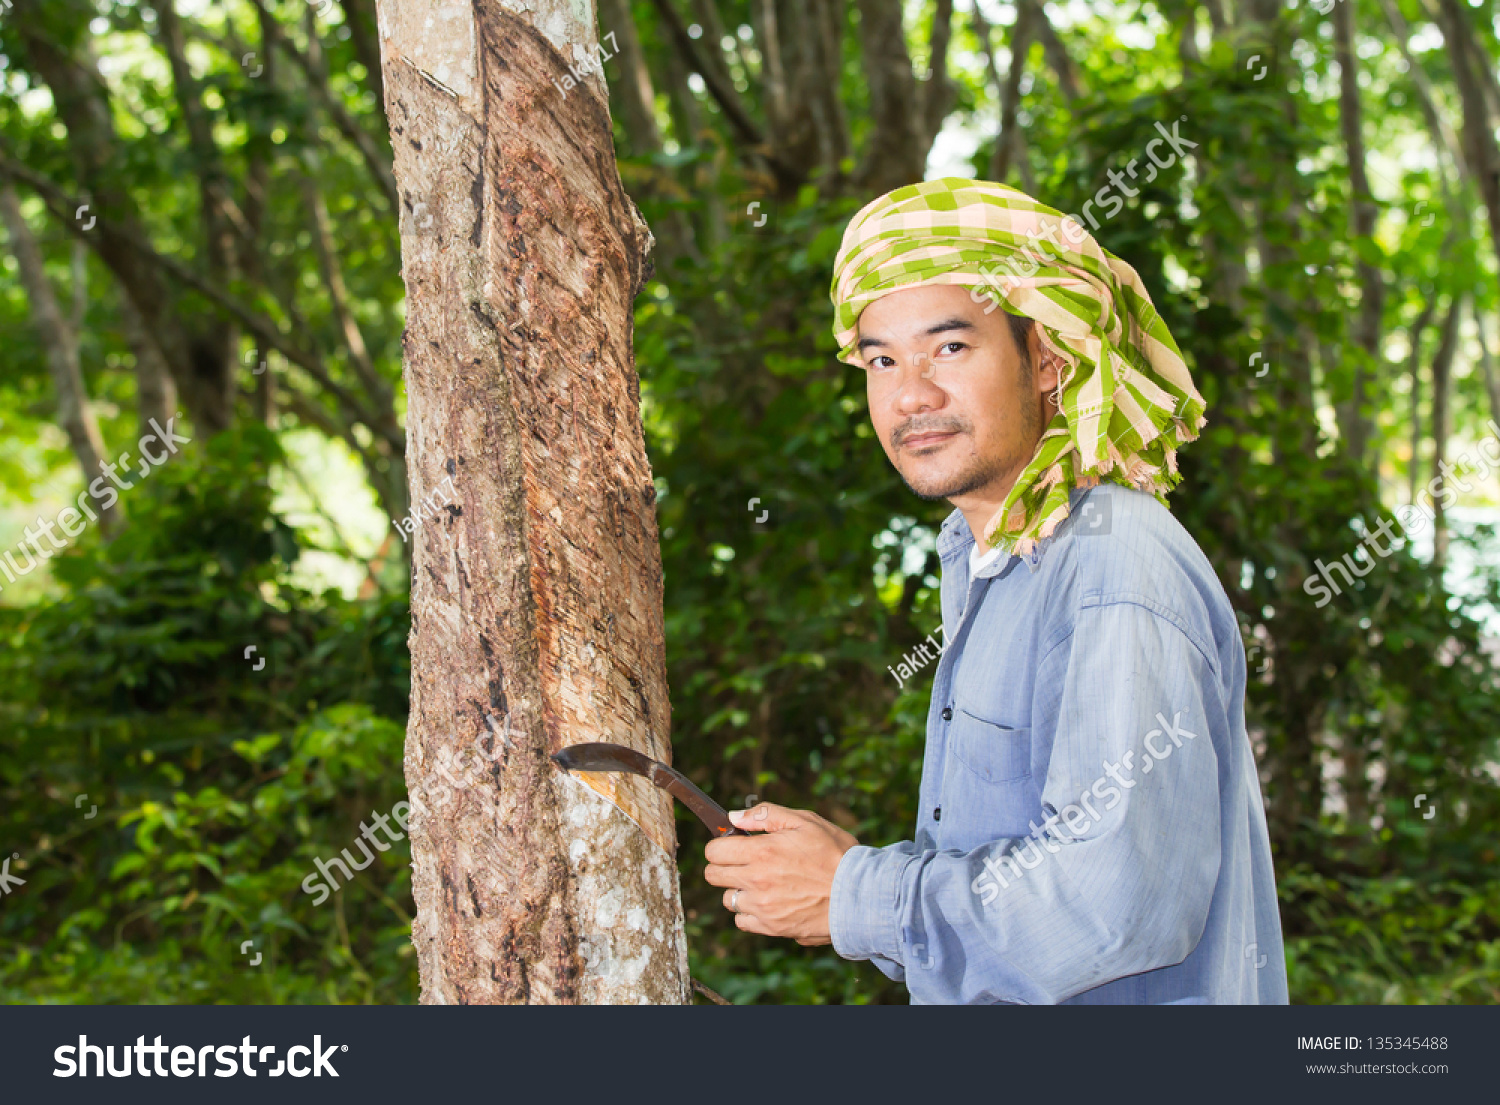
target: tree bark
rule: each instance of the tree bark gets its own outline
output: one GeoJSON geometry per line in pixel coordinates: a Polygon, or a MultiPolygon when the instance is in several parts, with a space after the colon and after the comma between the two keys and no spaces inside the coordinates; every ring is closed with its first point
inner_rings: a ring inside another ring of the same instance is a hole
{"type": "Polygon", "coordinates": [[[424,1003],[684,1003],[689,987],[670,798],[634,776],[565,776],[547,755],[573,743],[607,739],[670,760],[661,575],[652,478],[644,447],[632,350],[632,298],[647,276],[650,235],[619,183],[602,76],[597,70],[563,93],[568,66],[598,55],[590,8],[543,0],[513,12],[497,0],[380,0],[379,12],[386,104],[401,196],[411,501],[421,504],[435,493],[442,509],[414,531],[412,594],[412,692],[405,765],[412,801],[414,928],[424,1003]],[[485,771],[480,785],[453,786],[442,766],[472,747],[485,771]]]}
{"type": "Polygon", "coordinates": [[[1202,58],[1196,42],[1197,20],[1197,9],[1195,0],[1187,0],[1183,10],[1183,20],[1179,38],[1179,57],[1184,73],[1191,68],[1201,65],[1202,58]]]}
{"type": "Polygon", "coordinates": [[[848,155],[847,126],[838,95],[829,96],[829,66],[838,64],[829,57],[827,2],[815,2],[810,5],[793,0],[777,11],[774,2],[766,5],[769,16],[785,16],[784,23],[777,21],[778,41],[784,44],[783,65],[787,88],[780,124],[771,128],[769,140],[774,144],[780,160],[821,172],[824,187],[835,187],[840,175],[840,159],[848,155]],[[786,35],[780,35],[780,27],[785,26],[786,35]]]}
{"type": "Polygon", "coordinates": [[[1204,0],[1204,5],[1209,15],[1214,39],[1219,40],[1226,36],[1229,30],[1229,17],[1223,0],[1204,0]]]}

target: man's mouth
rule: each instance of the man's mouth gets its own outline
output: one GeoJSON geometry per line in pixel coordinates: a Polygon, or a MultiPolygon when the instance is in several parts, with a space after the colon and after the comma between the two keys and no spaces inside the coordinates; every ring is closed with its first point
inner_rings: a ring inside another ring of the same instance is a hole
{"type": "Polygon", "coordinates": [[[931,430],[907,435],[900,441],[900,447],[910,451],[920,451],[941,445],[957,436],[958,430],[931,430]]]}

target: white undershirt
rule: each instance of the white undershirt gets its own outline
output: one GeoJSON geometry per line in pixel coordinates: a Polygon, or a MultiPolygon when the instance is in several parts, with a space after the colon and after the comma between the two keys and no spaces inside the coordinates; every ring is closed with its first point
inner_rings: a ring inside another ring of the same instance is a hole
{"type": "Polygon", "coordinates": [[[970,578],[973,579],[978,572],[997,560],[1002,550],[997,545],[981,555],[979,543],[975,542],[971,549],[969,561],[970,571],[970,578]]]}

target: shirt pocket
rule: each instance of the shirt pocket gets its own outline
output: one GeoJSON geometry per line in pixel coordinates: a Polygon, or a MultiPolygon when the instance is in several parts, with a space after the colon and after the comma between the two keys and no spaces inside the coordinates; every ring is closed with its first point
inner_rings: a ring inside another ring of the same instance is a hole
{"type": "Polygon", "coordinates": [[[1031,774],[1031,729],[1009,728],[981,719],[958,706],[948,735],[952,753],[962,766],[986,783],[1004,783],[1029,778],[1031,774]]]}
{"type": "Polygon", "coordinates": [[[940,848],[966,851],[1000,838],[1025,836],[1030,830],[1028,820],[1040,816],[1039,801],[1030,771],[1031,729],[1010,729],[981,719],[956,708],[948,732],[947,761],[942,797],[942,815],[938,823],[940,848]]]}

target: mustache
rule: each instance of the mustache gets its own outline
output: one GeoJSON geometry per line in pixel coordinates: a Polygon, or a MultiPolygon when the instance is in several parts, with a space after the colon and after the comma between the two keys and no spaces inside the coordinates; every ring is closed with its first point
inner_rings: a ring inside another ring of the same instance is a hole
{"type": "Polygon", "coordinates": [[[932,432],[959,433],[972,431],[972,424],[966,419],[954,416],[914,417],[901,424],[892,431],[890,440],[893,448],[898,448],[910,437],[932,432]]]}

